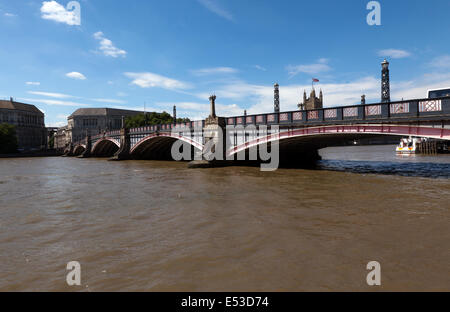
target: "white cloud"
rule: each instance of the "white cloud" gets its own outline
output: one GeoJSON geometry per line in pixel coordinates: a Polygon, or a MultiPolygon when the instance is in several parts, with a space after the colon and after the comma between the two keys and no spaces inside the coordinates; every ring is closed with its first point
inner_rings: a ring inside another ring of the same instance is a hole
{"type": "MultiPolygon", "coordinates": [[[[273,87],[249,84],[243,81],[238,81],[233,83],[227,84],[217,88],[215,88],[216,92],[215,93],[219,99],[223,98],[235,100],[241,100],[254,97],[258,97],[268,92],[269,90],[268,94],[272,93],[273,98],[273,87]]],[[[198,93],[196,96],[199,98],[207,100],[211,94],[207,93],[198,93]]]]}
{"type": "Polygon", "coordinates": [[[117,96],[121,97],[125,97],[129,95],[123,92],[119,92],[118,91],[117,96]]]}
{"type": "MultiPolygon", "coordinates": [[[[321,84],[320,86],[324,94],[324,107],[330,107],[352,105],[360,103],[361,95],[366,94],[367,103],[379,103],[381,95],[380,90],[381,83],[378,77],[369,76],[344,83],[335,83],[321,84]]],[[[273,87],[269,85],[258,85],[241,82],[229,84],[216,88],[217,101],[228,99],[234,101],[245,103],[249,114],[256,114],[273,112],[273,87]]],[[[415,79],[402,81],[391,81],[391,100],[427,98],[427,90],[432,89],[446,88],[450,87],[450,73],[431,73],[422,76],[415,79]]],[[[297,104],[302,101],[303,95],[303,91],[306,89],[308,96],[312,86],[308,84],[302,85],[292,84],[280,86],[281,111],[293,111],[298,109],[297,104]]],[[[222,116],[243,115],[243,109],[234,105],[218,106],[216,108],[218,115],[222,116]]],[[[207,93],[198,93],[198,97],[205,100],[202,105],[198,104],[198,107],[202,107],[202,114],[198,115],[203,117],[207,116],[208,110],[207,93]]],[[[187,111],[191,110],[195,111],[195,106],[191,103],[182,103],[180,107],[185,107],[187,111]]],[[[320,91],[316,86],[316,92],[320,91]]]]}
{"type": "Polygon", "coordinates": [[[294,77],[296,75],[300,73],[313,74],[318,74],[323,72],[327,72],[331,70],[331,67],[326,63],[328,63],[328,59],[322,58],[317,61],[317,63],[310,64],[296,65],[290,65],[286,68],[288,71],[290,77],[294,77]]]}
{"type": "Polygon", "coordinates": [[[233,21],[234,19],[232,14],[221,6],[217,1],[218,0],[198,0],[198,2],[212,12],[228,20],[233,21]]]}
{"type": "Polygon", "coordinates": [[[80,107],[87,107],[91,105],[87,104],[79,103],[68,101],[55,100],[41,99],[25,98],[21,98],[21,100],[28,102],[35,103],[39,103],[52,106],[56,105],[57,106],[61,106],[80,107]]]}
{"type": "Polygon", "coordinates": [[[61,99],[68,98],[74,98],[74,96],[58,93],[43,92],[37,91],[28,91],[27,93],[35,95],[46,96],[44,97],[61,98],[61,99]]]}
{"type": "MultiPolygon", "coordinates": [[[[36,91],[28,91],[27,93],[34,95],[38,95],[41,96],[54,98],[59,99],[67,99],[72,98],[83,99],[83,98],[65,94],[59,93],[44,92],[36,91]]],[[[92,101],[101,103],[120,104],[126,104],[126,101],[116,99],[100,98],[91,98],[93,99],[88,98],[84,98],[84,100],[92,101]]],[[[73,102],[68,102],[60,101],[58,102],[65,103],[71,103],[73,102]]],[[[55,102],[51,102],[47,101],[46,103],[57,103],[55,102]]]]}
{"type": "Polygon", "coordinates": [[[40,10],[41,12],[41,17],[44,19],[51,20],[55,21],[59,23],[64,23],[71,26],[76,25],[81,25],[80,16],[78,15],[76,10],[70,11],[66,10],[64,6],[55,1],[44,1],[40,10]]]}
{"type": "MultiPolygon", "coordinates": [[[[177,108],[177,116],[180,118],[188,118],[192,120],[202,120],[209,115],[210,106],[207,100],[201,103],[197,102],[159,102],[155,104],[166,109],[158,109],[161,110],[171,111],[174,104],[177,108]]],[[[240,107],[236,104],[222,104],[219,100],[216,104],[216,111],[220,112],[221,116],[232,116],[243,115],[244,109],[240,107]]]]}
{"type": "Polygon", "coordinates": [[[66,77],[74,79],[82,80],[86,80],[87,78],[82,74],[78,72],[71,72],[66,74],[66,77]]]}
{"type": "Polygon", "coordinates": [[[430,64],[432,67],[440,69],[449,69],[450,67],[450,55],[442,55],[432,60],[432,61],[430,64]]]}
{"type": "MultiPolygon", "coordinates": [[[[267,113],[273,111],[273,86],[269,85],[258,85],[242,82],[225,85],[216,89],[217,100],[227,99],[251,104],[247,109],[249,114],[267,113]]],[[[321,85],[324,92],[324,103],[326,107],[338,106],[342,106],[359,103],[362,94],[366,94],[367,99],[376,99],[379,95],[380,81],[373,77],[366,77],[361,79],[346,83],[325,84],[321,85]]],[[[308,97],[312,85],[289,85],[280,85],[280,98],[282,111],[292,111],[298,109],[297,104],[302,101],[303,91],[307,89],[308,97]]],[[[217,113],[222,116],[242,115],[244,110],[238,105],[217,107],[217,113]]],[[[207,107],[207,103],[208,93],[200,93],[196,95],[205,100],[205,112],[208,112],[207,107]]]]}
{"type": "MultiPolygon", "coordinates": [[[[112,108],[119,109],[131,110],[144,112],[144,108],[143,106],[139,107],[136,106],[134,107],[119,105],[114,105],[116,106],[112,106],[112,108]]],[[[147,107],[146,110],[146,112],[151,112],[156,111],[154,112],[158,111],[158,110],[151,107],[147,107]]]]}
{"type": "Polygon", "coordinates": [[[60,121],[58,122],[51,122],[46,125],[48,127],[53,127],[58,128],[63,127],[67,125],[67,121],[60,121]]]}
{"type": "Polygon", "coordinates": [[[259,65],[254,65],[254,69],[255,68],[262,71],[267,71],[267,69],[259,65]]]}
{"type": "Polygon", "coordinates": [[[216,74],[233,74],[238,72],[238,70],[234,68],[228,67],[217,67],[213,68],[206,68],[195,70],[192,71],[193,74],[200,76],[216,74]]]}
{"type": "Polygon", "coordinates": [[[383,49],[385,50],[380,50],[378,53],[379,56],[384,57],[395,59],[405,58],[411,56],[411,53],[407,51],[403,50],[395,49],[383,49]]]}
{"type": "Polygon", "coordinates": [[[395,82],[391,82],[391,98],[398,100],[402,99],[412,99],[423,98],[427,97],[427,91],[433,89],[450,88],[450,74],[448,73],[438,74],[440,73],[430,73],[417,78],[417,79],[405,81],[395,82]]]}
{"type": "Polygon", "coordinates": [[[17,17],[17,15],[12,13],[7,13],[9,12],[3,14],[5,15],[3,16],[8,17],[17,17]]]}
{"type": "Polygon", "coordinates": [[[182,89],[186,89],[190,88],[190,85],[181,81],[180,81],[149,72],[137,73],[128,72],[124,73],[127,77],[133,79],[131,83],[136,85],[142,88],[148,88],[157,87],[172,90],[182,89]]]}
{"type": "Polygon", "coordinates": [[[26,82],[26,85],[33,86],[39,86],[40,84],[40,82],[26,82]]]}
{"type": "Polygon", "coordinates": [[[96,99],[91,99],[94,101],[104,103],[108,103],[121,104],[125,104],[126,102],[126,101],[114,99],[98,98],[96,99]]]}
{"type": "Polygon", "coordinates": [[[121,57],[125,57],[127,53],[125,50],[118,49],[112,42],[112,41],[108,39],[104,36],[103,32],[99,31],[100,32],[97,32],[93,35],[95,39],[99,41],[100,45],[99,49],[104,55],[113,57],[114,58],[121,57]]]}

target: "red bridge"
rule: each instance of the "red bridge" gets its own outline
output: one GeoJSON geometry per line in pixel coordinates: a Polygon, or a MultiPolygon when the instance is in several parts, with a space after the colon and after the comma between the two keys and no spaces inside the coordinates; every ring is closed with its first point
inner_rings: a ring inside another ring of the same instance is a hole
{"type": "Polygon", "coordinates": [[[350,141],[385,136],[406,137],[410,136],[444,140],[450,140],[450,97],[431,99],[419,99],[395,102],[337,107],[309,110],[262,114],[222,118],[215,115],[215,96],[211,103],[211,115],[205,121],[196,121],[185,124],[173,124],[149,126],[140,128],[109,132],[87,137],[84,142],[75,142],[67,152],[75,156],[79,155],[101,157],[110,157],[115,155],[116,159],[172,159],[171,152],[173,143],[181,141],[192,147],[193,154],[201,155],[211,137],[211,131],[223,130],[224,135],[232,135],[228,138],[231,145],[224,149],[223,154],[230,159],[236,154],[260,145],[275,142],[279,144],[281,158],[294,162],[316,157],[318,149],[333,146],[345,145],[350,141]],[[264,127],[271,129],[268,135],[251,135],[264,127]],[[231,134],[225,131],[232,129],[231,134]]]}

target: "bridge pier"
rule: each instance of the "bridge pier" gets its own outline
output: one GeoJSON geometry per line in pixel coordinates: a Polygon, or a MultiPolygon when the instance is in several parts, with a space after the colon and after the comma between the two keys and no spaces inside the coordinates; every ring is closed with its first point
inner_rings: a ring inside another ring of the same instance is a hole
{"type": "Polygon", "coordinates": [[[216,96],[213,95],[209,98],[210,102],[210,115],[205,121],[205,125],[203,130],[204,142],[204,147],[202,153],[202,159],[191,161],[188,165],[189,168],[203,168],[220,167],[228,164],[225,160],[226,146],[224,136],[226,124],[225,118],[217,116],[215,112],[215,104],[216,96]]]}
{"type": "Polygon", "coordinates": [[[119,149],[113,157],[108,160],[113,161],[118,161],[127,160],[131,159],[130,150],[131,152],[131,141],[129,131],[125,126],[124,118],[122,116],[122,127],[121,132],[120,147],[119,149]]]}
{"type": "Polygon", "coordinates": [[[63,157],[69,157],[73,156],[74,147],[72,142],[71,141],[69,145],[66,149],[63,155],[63,157]]]}
{"type": "Polygon", "coordinates": [[[88,133],[86,139],[86,148],[84,152],[79,156],[77,157],[80,158],[87,158],[91,157],[92,144],[91,137],[90,133],[88,133]]]}

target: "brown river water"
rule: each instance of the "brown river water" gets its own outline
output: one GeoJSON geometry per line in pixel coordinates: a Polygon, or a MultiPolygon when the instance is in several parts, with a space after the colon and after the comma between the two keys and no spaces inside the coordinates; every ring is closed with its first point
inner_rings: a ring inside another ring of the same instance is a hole
{"type": "Polygon", "coordinates": [[[424,157],[400,157],[395,155],[393,146],[328,148],[320,153],[325,157],[316,170],[280,169],[274,172],[264,172],[252,167],[236,167],[205,169],[187,169],[187,163],[144,161],[109,162],[103,159],[49,158],[0,159],[0,291],[377,291],[450,291],[450,156],[424,157]],[[77,260],[81,265],[81,286],[69,287],[66,283],[66,264],[77,260]],[[382,286],[369,287],[366,282],[368,261],[377,261],[381,264],[382,286]]]}

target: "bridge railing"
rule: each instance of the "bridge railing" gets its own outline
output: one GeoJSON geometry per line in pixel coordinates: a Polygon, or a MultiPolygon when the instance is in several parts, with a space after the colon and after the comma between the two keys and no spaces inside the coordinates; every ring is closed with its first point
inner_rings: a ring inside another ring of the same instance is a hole
{"type": "Polygon", "coordinates": [[[400,119],[405,118],[435,117],[450,116],[450,97],[434,99],[424,99],[360,105],[356,105],[324,108],[313,110],[292,111],[276,113],[260,114],[243,116],[231,117],[226,118],[227,125],[264,125],[277,124],[281,125],[286,124],[299,124],[332,123],[341,122],[400,119]]]}
{"type": "Polygon", "coordinates": [[[205,124],[205,120],[202,120],[198,121],[192,121],[187,123],[167,124],[154,125],[135,128],[131,128],[130,131],[131,134],[148,133],[159,131],[170,131],[178,129],[192,128],[192,129],[197,127],[202,128],[203,128],[205,124]]]}

